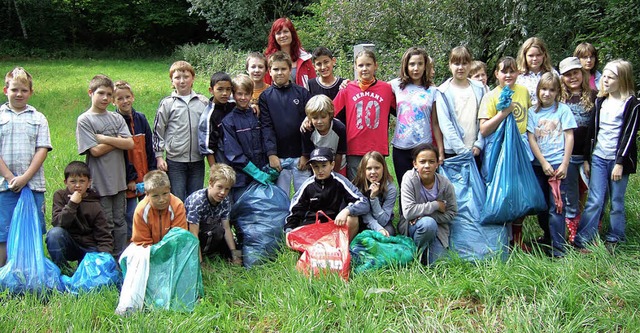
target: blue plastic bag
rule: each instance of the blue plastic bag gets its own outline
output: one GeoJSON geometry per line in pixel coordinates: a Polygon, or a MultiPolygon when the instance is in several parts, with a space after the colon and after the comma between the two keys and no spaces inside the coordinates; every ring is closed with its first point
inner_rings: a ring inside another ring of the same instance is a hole
{"type": "Polygon", "coordinates": [[[283,238],[285,220],[289,212],[289,197],[284,191],[275,185],[263,185],[256,182],[252,182],[232,207],[231,214],[231,220],[239,230],[239,235],[242,240],[243,264],[247,269],[275,256],[283,238]]]}
{"type": "Polygon", "coordinates": [[[97,289],[104,286],[116,285],[120,280],[120,273],[117,268],[117,264],[113,257],[110,253],[100,252],[91,252],[86,254],[82,261],[78,265],[78,267],[72,277],[62,275],[61,280],[65,290],[72,293],[87,292],[97,289]]]}
{"type": "Polygon", "coordinates": [[[532,168],[527,147],[522,140],[513,114],[509,114],[501,124],[493,135],[489,137],[490,142],[485,152],[485,161],[484,159],[487,186],[485,202],[481,220],[481,224],[502,224],[510,222],[520,217],[546,210],[546,205],[543,194],[532,168]]]}
{"type": "Polygon", "coordinates": [[[508,244],[507,229],[505,225],[481,225],[480,220],[486,196],[484,183],[479,173],[474,159],[471,153],[467,153],[448,158],[440,169],[440,173],[449,179],[454,186],[458,208],[458,212],[450,226],[450,247],[464,260],[479,260],[499,255],[505,261],[508,254],[508,244]]]}
{"type": "Polygon", "coordinates": [[[12,217],[7,243],[7,264],[0,269],[0,288],[7,289],[12,293],[19,294],[27,292],[45,293],[50,290],[62,290],[59,268],[45,256],[42,238],[42,227],[39,221],[38,212],[33,194],[28,187],[23,187],[12,217]]]}

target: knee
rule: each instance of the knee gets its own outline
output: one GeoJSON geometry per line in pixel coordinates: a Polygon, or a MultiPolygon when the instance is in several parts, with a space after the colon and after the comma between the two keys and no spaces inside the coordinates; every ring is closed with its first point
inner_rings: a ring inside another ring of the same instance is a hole
{"type": "Polygon", "coordinates": [[[49,244],[58,244],[63,243],[66,238],[67,238],[68,232],[64,229],[60,227],[54,227],[48,231],[46,235],[46,242],[48,247],[52,246],[49,244]]]}
{"type": "Polygon", "coordinates": [[[423,217],[418,219],[416,222],[416,227],[419,232],[429,234],[433,234],[435,235],[437,231],[437,223],[433,218],[426,216],[428,217],[423,217]]]}

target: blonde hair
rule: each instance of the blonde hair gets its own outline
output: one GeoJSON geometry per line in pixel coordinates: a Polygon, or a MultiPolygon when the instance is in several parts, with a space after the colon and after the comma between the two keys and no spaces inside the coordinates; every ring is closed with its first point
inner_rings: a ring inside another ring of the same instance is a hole
{"type": "MultiPolygon", "coordinates": [[[[541,100],[540,93],[541,89],[545,87],[550,87],[556,90],[556,94],[554,104],[555,108],[554,111],[557,110],[558,104],[560,100],[561,94],[561,84],[560,79],[555,73],[551,72],[545,72],[541,77],[537,85],[536,90],[536,95],[539,101],[541,100]]],[[[540,111],[543,107],[541,102],[537,104],[535,111],[536,113],[540,111]]]]}
{"type": "Polygon", "coordinates": [[[517,59],[517,63],[518,69],[521,73],[525,74],[530,71],[526,58],[526,54],[530,48],[535,47],[543,54],[544,60],[541,65],[541,69],[542,73],[548,72],[553,70],[550,57],[546,46],[544,42],[541,38],[535,37],[531,37],[525,41],[521,47],[518,52],[517,59]]]}
{"type": "Polygon", "coordinates": [[[103,87],[114,89],[114,84],[112,80],[107,76],[105,75],[99,74],[95,76],[94,76],[90,82],[89,85],[89,89],[91,92],[95,92],[98,88],[103,87]]]}
{"type": "Polygon", "coordinates": [[[195,71],[192,65],[189,63],[185,61],[176,61],[170,66],[169,73],[169,77],[173,79],[173,74],[177,71],[186,71],[191,73],[191,75],[195,77],[195,71]]]}
{"type": "Polygon", "coordinates": [[[5,77],[5,87],[8,88],[11,81],[15,81],[28,86],[30,91],[34,90],[33,89],[33,83],[32,76],[22,67],[15,67],[14,69],[8,72],[5,77]]]}
{"type": "Polygon", "coordinates": [[[240,74],[233,78],[232,83],[232,90],[234,93],[241,89],[250,94],[252,94],[254,89],[254,84],[253,82],[248,75],[244,74],[240,74]]]}
{"type": "Polygon", "coordinates": [[[266,58],[262,53],[258,52],[252,52],[247,56],[245,65],[245,69],[247,72],[249,68],[249,61],[252,59],[256,59],[260,60],[264,63],[265,69],[265,71],[268,66],[268,63],[266,58]]]}
{"type": "MultiPolygon", "coordinates": [[[[589,82],[589,73],[583,68],[575,68],[581,71],[583,79],[581,85],[581,95],[579,105],[583,107],[586,112],[590,112],[591,108],[593,107],[592,92],[589,82]]],[[[565,103],[572,97],[572,93],[561,78],[562,83],[561,86],[562,93],[561,94],[561,101],[565,103]]],[[[569,70],[564,74],[560,75],[564,78],[564,76],[574,70],[569,70]]]]}
{"type": "Polygon", "coordinates": [[[153,170],[144,175],[143,179],[145,191],[148,192],[159,188],[170,187],[170,181],[168,175],[164,171],[158,170],[153,170]]]}
{"type": "Polygon", "coordinates": [[[323,94],[319,94],[310,98],[305,107],[305,112],[308,117],[312,117],[316,115],[322,116],[322,115],[326,114],[333,118],[334,112],[334,108],[332,100],[327,96],[323,94]]]}
{"type": "Polygon", "coordinates": [[[471,62],[471,64],[468,77],[469,76],[470,77],[476,74],[481,70],[483,70],[487,75],[487,67],[485,63],[481,61],[477,60],[475,60],[471,62]]]}
{"type": "MultiPolygon", "coordinates": [[[[635,88],[633,73],[633,68],[631,63],[622,59],[617,59],[607,63],[604,68],[603,73],[604,75],[604,70],[608,70],[607,66],[608,67],[612,67],[616,69],[617,73],[613,72],[618,78],[619,86],[619,90],[621,94],[621,97],[625,98],[629,96],[635,96],[634,86],[635,88]]],[[[608,97],[609,93],[605,92],[603,86],[604,80],[601,78],[600,83],[598,97],[608,97]]]]}
{"type": "Polygon", "coordinates": [[[116,81],[114,85],[115,87],[114,92],[116,92],[118,90],[128,90],[132,95],[134,94],[130,85],[127,81],[121,80],[117,81],[116,81]]]}
{"type": "Polygon", "coordinates": [[[228,182],[232,187],[236,181],[236,174],[232,167],[228,165],[220,163],[216,163],[210,167],[209,180],[209,184],[211,185],[218,181],[228,182]]]}

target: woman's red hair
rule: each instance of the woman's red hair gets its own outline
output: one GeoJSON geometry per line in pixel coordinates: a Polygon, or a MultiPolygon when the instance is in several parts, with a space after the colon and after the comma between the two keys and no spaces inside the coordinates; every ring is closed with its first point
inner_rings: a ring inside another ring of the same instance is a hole
{"type": "Polygon", "coordinates": [[[298,59],[300,55],[301,43],[294,26],[292,22],[289,18],[284,17],[278,19],[273,22],[268,38],[268,44],[264,54],[267,58],[276,51],[280,51],[280,47],[276,40],[275,34],[280,31],[285,27],[289,29],[291,33],[292,40],[290,48],[290,55],[293,62],[295,63],[298,59]]]}

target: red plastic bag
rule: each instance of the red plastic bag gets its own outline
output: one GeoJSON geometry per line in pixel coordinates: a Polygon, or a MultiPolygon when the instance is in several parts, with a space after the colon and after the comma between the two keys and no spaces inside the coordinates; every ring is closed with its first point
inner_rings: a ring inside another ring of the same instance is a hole
{"type": "Polygon", "coordinates": [[[338,226],[322,211],[316,212],[316,220],[315,224],[306,225],[298,228],[292,231],[287,234],[287,242],[292,249],[303,253],[297,263],[296,268],[306,274],[313,274],[314,276],[325,272],[337,272],[344,280],[348,279],[350,268],[351,258],[349,250],[349,239],[347,226],[338,226]],[[325,223],[320,223],[319,214],[324,215],[329,221],[325,223]]]}

